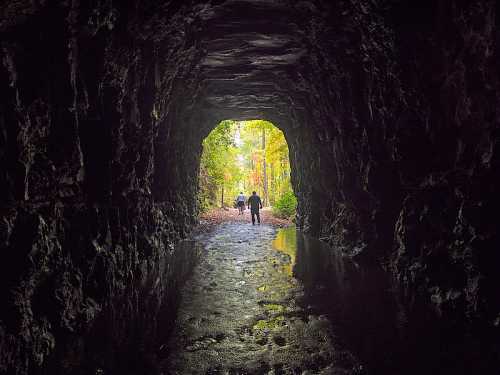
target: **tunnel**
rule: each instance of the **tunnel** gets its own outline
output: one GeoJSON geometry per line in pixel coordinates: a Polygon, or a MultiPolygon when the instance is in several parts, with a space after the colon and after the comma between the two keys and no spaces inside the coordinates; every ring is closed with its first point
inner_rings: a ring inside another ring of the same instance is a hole
{"type": "Polygon", "coordinates": [[[298,202],[296,225],[303,234],[319,240],[359,264],[379,264],[411,304],[418,300],[435,315],[435,322],[451,322],[481,374],[494,374],[500,364],[499,231],[500,193],[498,91],[498,4],[491,0],[457,1],[327,0],[53,1],[14,0],[0,4],[1,65],[0,70],[0,193],[2,205],[0,227],[0,374],[154,374],[161,343],[173,330],[180,289],[197,261],[197,251],[177,245],[197,227],[199,209],[196,198],[202,141],[221,120],[267,119],[284,132],[290,151],[291,179],[298,202]]]}

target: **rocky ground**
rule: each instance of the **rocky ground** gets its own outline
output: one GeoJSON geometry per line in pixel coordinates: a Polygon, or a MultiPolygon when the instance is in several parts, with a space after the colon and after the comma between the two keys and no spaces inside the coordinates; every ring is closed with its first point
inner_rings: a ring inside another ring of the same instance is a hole
{"type": "Polygon", "coordinates": [[[329,321],[326,317],[315,313],[307,306],[302,306],[303,287],[292,275],[292,267],[295,257],[293,243],[286,244],[273,226],[269,216],[265,215],[262,225],[244,224],[245,217],[241,218],[229,211],[223,215],[210,214],[209,219],[226,221],[216,227],[214,231],[199,237],[205,249],[205,253],[191,280],[185,285],[176,327],[169,344],[170,356],[163,366],[165,374],[349,374],[360,373],[360,368],[350,353],[339,348],[333,335],[329,321]]]}

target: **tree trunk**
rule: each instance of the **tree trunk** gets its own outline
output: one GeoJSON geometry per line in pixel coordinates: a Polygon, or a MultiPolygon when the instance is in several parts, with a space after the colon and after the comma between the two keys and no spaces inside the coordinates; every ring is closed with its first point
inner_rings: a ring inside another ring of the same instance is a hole
{"type": "Polygon", "coordinates": [[[266,161],[265,148],[266,146],[265,129],[264,127],[262,130],[262,141],[263,159],[262,163],[263,173],[263,205],[266,206],[268,205],[268,183],[267,178],[266,161]]]}
{"type": "Polygon", "coordinates": [[[270,205],[274,205],[274,204],[276,200],[276,185],[275,180],[274,165],[271,161],[270,166],[270,192],[271,190],[270,199],[270,205]]]}
{"type": "Polygon", "coordinates": [[[222,186],[221,191],[221,208],[224,208],[224,186],[222,186]]]}

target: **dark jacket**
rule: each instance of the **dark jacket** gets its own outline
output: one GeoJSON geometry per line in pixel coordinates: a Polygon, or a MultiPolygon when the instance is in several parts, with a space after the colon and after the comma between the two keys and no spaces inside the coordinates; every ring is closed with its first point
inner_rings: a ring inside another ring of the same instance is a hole
{"type": "Polygon", "coordinates": [[[257,211],[262,207],[262,203],[260,197],[257,195],[251,195],[248,200],[248,204],[250,207],[252,211],[257,211]]]}

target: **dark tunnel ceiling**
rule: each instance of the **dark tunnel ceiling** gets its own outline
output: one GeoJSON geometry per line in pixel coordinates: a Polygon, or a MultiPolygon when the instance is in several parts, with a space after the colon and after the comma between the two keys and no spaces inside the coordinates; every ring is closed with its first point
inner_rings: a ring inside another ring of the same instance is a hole
{"type": "Polygon", "coordinates": [[[222,5],[214,6],[205,5],[197,14],[202,23],[200,34],[199,47],[203,52],[200,62],[200,74],[203,108],[220,113],[235,114],[244,118],[270,113],[285,115],[291,105],[298,108],[299,104],[290,96],[292,89],[297,95],[297,87],[290,87],[290,77],[297,73],[296,67],[301,64],[301,60],[307,59],[307,50],[302,36],[297,9],[288,7],[283,2],[257,1],[226,1],[222,5]]]}

